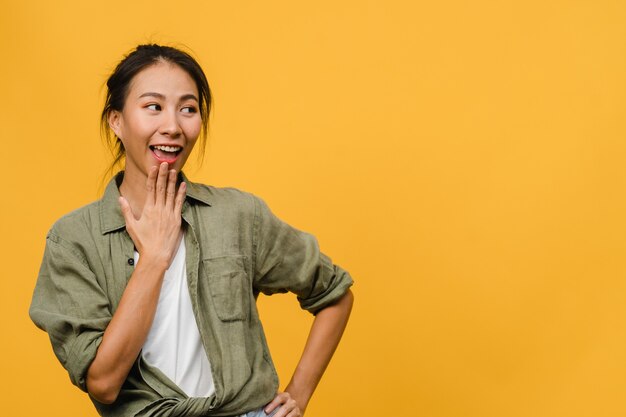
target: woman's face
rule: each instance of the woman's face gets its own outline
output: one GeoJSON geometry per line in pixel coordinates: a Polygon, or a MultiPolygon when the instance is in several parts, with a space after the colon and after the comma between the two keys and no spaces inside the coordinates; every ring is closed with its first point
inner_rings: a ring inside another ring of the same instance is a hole
{"type": "Polygon", "coordinates": [[[199,110],[198,91],[196,84],[188,73],[175,64],[167,62],[159,62],[142,70],[132,79],[127,97],[122,112],[112,111],[109,117],[109,124],[124,146],[126,154],[125,178],[141,176],[146,178],[151,167],[167,161],[170,169],[181,170],[193,148],[201,130],[202,122],[199,110]]]}

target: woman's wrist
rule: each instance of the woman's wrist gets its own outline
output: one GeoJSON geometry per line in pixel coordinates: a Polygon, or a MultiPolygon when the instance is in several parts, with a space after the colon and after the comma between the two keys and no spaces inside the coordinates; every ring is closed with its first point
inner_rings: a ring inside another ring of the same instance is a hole
{"type": "Polygon", "coordinates": [[[307,389],[303,387],[298,387],[291,381],[285,389],[295,401],[302,412],[306,409],[313,393],[313,389],[307,389]]]}
{"type": "Polygon", "coordinates": [[[162,278],[169,267],[169,260],[162,257],[155,256],[151,256],[147,255],[141,255],[135,267],[135,271],[140,271],[142,276],[143,275],[154,277],[162,278]]]}

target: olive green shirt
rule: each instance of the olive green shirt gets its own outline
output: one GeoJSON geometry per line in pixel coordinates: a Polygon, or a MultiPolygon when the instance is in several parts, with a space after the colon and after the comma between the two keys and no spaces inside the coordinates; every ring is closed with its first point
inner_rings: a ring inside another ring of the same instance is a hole
{"type": "MultiPolygon", "coordinates": [[[[265,405],[272,399],[278,388],[278,380],[255,305],[259,293],[270,294],[289,291],[296,294],[302,308],[314,313],[338,300],[352,284],[350,276],[320,252],[315,238],[280,221],[258,197],[234,189],[220,188],[191,183],[181,176],[188,184],[182,215],[185,232],[187,279],[192,306],[202,341],[211,364],[216,393],[206,398],[190,398],[161,372],[138,356],[115,402],[109,406],[91,399],[102,416],[226,416],[237,415],[265,405]]],[[[118,202],[119,186],[123,177],[121,173],[108,184],[102,199],[68,214],[55,223],[47,235],[45,251],[30,309],[30,315],[35,324],[48,333],[55,353],[75,385],[87,392],[86,373],[95,356],[105,330],[117,308],[133,269],[134,244],[126,230],[118,202]]]]}

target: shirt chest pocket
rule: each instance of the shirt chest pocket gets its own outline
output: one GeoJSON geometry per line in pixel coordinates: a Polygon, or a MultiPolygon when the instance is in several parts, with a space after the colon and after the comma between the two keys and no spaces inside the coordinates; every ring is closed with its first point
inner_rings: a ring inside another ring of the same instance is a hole
{"type": "Polygon", "coordinates": [[[245,257],[241,256],[224,256],[210,259],[203,259],[203,265],[204,273],[207,280],[213,306],[219,319],[226,322],[244,320],[248,317],[251,293],[248,276],[245,269],[245,257]]]}

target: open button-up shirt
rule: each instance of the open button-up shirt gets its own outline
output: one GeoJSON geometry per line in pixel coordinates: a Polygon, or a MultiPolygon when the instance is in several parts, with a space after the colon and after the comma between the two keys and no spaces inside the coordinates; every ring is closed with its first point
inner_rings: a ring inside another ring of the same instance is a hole
{"type": "MultiPolygon", "coordinates": [[[[262,200],[250,194],[233,189],[212,187],[189,182],[181,175],[188,185],[182,215],[185,232],[187,279],[193,309],[203,344],[211,363],[216,392],[207,398],[190,398],[161,372],[138,356],[115,402],[108,405],[92,400],[102,416],[222,416],[237,415],[264,405],[272,399],[278,388],[278,377],[271,359],[256,307],[258,293],[270,294],[289,291],[296,294],[302,308],[314,313],[340,299],[352,284],[349,274],[321,253],[314,237],[291,227],[274,216],[262,200]]],[[[133,257],[134,245],[126,230],[118,202],[119,186],[123,177],[121,173],[108,184],[102,199],[68,214],[55,223],[47,235],[46,247],[30,309],[31,318],[37,326],[48,332],[55,353],[75,385],[87,392],[86,373],[95,356],[105,330],[117,308],[127,283],[134,269],[133,257]]]]}

